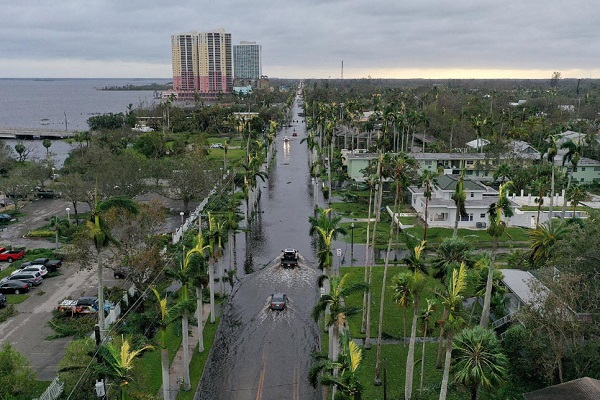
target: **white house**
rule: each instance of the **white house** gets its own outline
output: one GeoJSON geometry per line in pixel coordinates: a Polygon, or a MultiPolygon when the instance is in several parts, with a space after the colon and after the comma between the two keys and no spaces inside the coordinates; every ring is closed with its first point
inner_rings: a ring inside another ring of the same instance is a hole
{"type": "MultiPolygon", "coordinates": [[[[463,185],[463,190],[466,196],[466,202],[465,207],[468,215],[459,220],[458,227],[471,229],[476,228],[486,228],[488,224],[488,217],[487,212],[491,204],[495,203],[498,199],[498,192],[478,181],[472,180],[468,178],[464,178],[463,185]]],[[[455,222],[457,211],[456,206],[452,198],[459,180],[459,175],[445,175],[437,177],[437,184],[431,188],[432,193],[428,206],[428,225],[440,227],[453,227],[455,222]]],[[[425,209],[425,204],[424,187],[411,186],[409,189],[411,196],[411,204],[420,217],[424,219],[425,209]]],[[[511,201],[511,208],[516,209],[517,204],[511,201]]]]}

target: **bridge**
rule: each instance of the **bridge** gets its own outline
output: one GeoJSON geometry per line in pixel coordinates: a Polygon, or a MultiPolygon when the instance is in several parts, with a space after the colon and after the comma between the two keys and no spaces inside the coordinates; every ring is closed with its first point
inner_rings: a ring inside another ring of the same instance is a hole
{"type": "Polygon", "coordinates": [[[24,140],[39,139],[61,139],[74,137],[79,132],[75,131],[58,130],[41,128],[36,129],[28,128],[0,128],[0,139],[20,139],[24,140]]]}

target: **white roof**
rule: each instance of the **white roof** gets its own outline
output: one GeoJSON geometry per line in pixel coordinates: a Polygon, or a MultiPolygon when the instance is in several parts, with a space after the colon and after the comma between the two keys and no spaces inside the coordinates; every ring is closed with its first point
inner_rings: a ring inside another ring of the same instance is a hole
{"type": "Polygon", "coordinates": [[[501,269],[500,271],[504,276],[502,280],[506,287],[520,299],[523,304],[531,304],[535,299],[534,293],[531,289],[532,284],[539,283],[539,282],[530,272],[516,269],[501,269]]]}

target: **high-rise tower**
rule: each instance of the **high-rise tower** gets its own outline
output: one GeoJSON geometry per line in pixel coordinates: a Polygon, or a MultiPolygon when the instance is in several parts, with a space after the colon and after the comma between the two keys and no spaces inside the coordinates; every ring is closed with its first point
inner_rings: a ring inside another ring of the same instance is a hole
{"type": "Polygon", "coordinates": [[[262,69],[261,46],[253,42],[242,41],[239,45],[234,45],[233,48],[234,75],[234,79],[242,83],[256,83],[260,78],[262,74],[262,69]]]}
{"type": "Polygon", "coordinates": [[[180,98],[194,98],[195,94],[205,98],[213,98],[222,93],[231,93],[233,88],[233,78],[231,34],[221,29],[210,32],[192,32],[179,34],[171,36],[172,48],[173,89],[180,98]]]}

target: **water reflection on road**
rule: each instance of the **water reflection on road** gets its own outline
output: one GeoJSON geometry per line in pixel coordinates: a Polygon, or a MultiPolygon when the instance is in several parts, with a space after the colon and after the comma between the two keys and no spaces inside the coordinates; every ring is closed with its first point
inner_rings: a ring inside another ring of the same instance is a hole
{"type": "MultiPolygon", "coordinates": [[[[310,228],[308,217],[312,214],[314,203],[308,164],[308,148],[300,142],[306,131],[304,124],[299,123],[285,128],[278,134],[276,158],[269,171],[269,179],[263,183],[259,181],[262,188],[260,208],[250,227],[250,232],[238,234],[235,260],[224,260],[224,265],[236,265],[238,281],[223,311],[223,319],[199,389],[195,399],[318,399],[321,391],[308,384],[308,370],[310,366],[310,353],[318,349],[318,328],[310,315],[318,295],[316,280],[320,273],[315,267],[314,245],[308,233],[310,228]],[[301,258],[299,269],[282,269],[278,261],[281,250],[291,246],[299,250],[301,258]],[[269,296],[274,292],[285,292],[289,298],[288,308],[282,312],[269,310],[269,296]],[[254,272],[245,274],[244,260],[251,260],[254,272]],[[293,129],[300,133],[292,137],[293,129]],[[289,141],[283,141],[284,136],[288,136],[289,141]]],[[[292,110],[294,118],[301,111],[295,105],[292,110]]]]}

